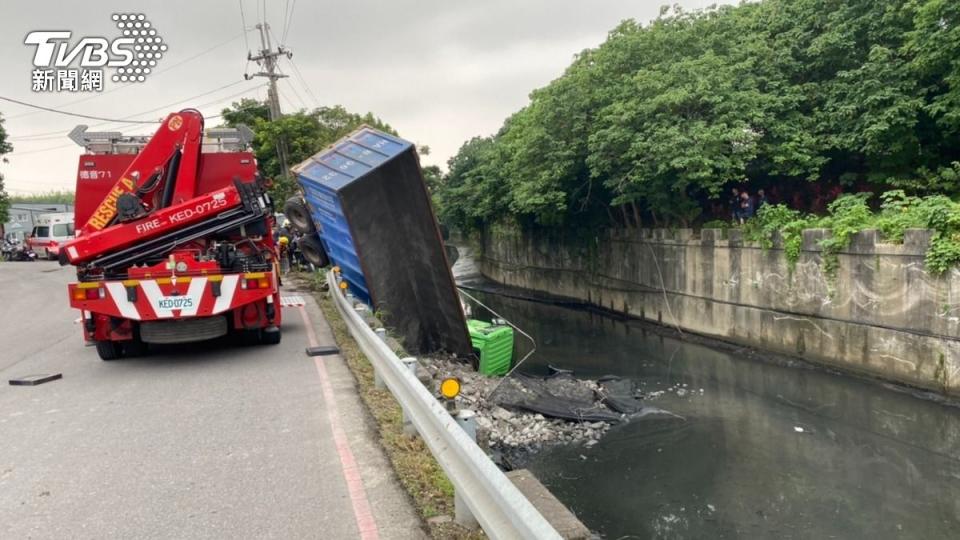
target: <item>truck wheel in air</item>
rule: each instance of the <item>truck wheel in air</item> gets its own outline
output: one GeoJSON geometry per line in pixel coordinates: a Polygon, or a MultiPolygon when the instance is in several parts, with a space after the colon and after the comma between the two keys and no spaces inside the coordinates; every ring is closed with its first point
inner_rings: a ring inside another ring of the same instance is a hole
{"type": "Polygon", "coordinates": [[[120,344],[114,341],[104,340],[106,341],[97,341],[96,346],[97,352],[102,361],[109,361],[119,359],[122,355],[122,350],[120,344]]]}
{"type": "Polygon", "coordinates": [[[319,268],[325,267],[329,265],[329,259],[321,242],[315,235],[305,237],[300,240],[300,249],[303,256],[309,263],[319,268]]]}
{"type": "Polygon", "coordinates": [[[316,232],[316,227],[311,217],[305,202],[300,196],[293,196],[288,199],[284,206],[284,213],[287,218],[295,229],[304,234],[309,235],[316,232]]]}

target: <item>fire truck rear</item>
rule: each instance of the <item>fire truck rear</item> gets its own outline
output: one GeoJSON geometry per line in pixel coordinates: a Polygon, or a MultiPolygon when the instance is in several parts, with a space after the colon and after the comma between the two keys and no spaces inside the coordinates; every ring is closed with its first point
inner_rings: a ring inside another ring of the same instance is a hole
{"type": "Polygon", "coordinates": [[[79,161],[76,193],[75,238],[60,247],[60,262],[77,268],[77,282],[68,285],[69,303],[81,311],[84,339],[94,343],[103,361],[146,352],[147,344],[196,342],[231,335],[247,343],[279,344],[281,319],[277,250],[272,232],[274,221],[272,205],[248,147],[250,130],[216,129],[205,131],[201,114],[193,109],[169,114],[152,137],[124,137],[118,133],[89,133],[80,125],[70,136],[87,150],[79,161]]]}

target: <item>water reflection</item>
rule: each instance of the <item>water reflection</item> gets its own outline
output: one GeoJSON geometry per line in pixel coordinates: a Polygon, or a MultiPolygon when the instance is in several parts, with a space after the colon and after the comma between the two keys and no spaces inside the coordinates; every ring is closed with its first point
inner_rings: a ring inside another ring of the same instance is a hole
{"type": "Polygon", "coordinates": [[[960,409],[930,402],[865,381],[813,369],[769,363],[665,337],[636,322],[619,321],[600,315],[488,294],[482,299],[537,338],[539,350],[523,369],[542,373],[548,364],[574,369],[583,376],[611,374],[635,378],[645,391],[658,396],[649,403],[681,415],[685,420],[652,418],[617,427],[594,448],[568,447],[544,453],[530,466],[540,479],[590,527],[610,538],[958,538],[960,530],[960,409]]]}

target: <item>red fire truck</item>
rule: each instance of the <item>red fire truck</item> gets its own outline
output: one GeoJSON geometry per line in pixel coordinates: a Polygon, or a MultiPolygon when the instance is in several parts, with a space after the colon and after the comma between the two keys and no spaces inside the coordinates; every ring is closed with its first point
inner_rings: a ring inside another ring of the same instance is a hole
{"type": "Polygon", "coordinates": [[[148,343],[185,343],[233,335],[246,342],[279,344],[281,319],[277,250],[272,232],[274,223],[273,209],[252,153],[248,151],[249,130],[215,129],[205,131],[202,114],[192,109],[169,114],[151,138],[124,137],[118,133],[89,133],[80,125],[70,136],[87,150],[80,158],[76,188],[75,238],[60,246],[60,263],[75,265],[78,281],[67,286],[71,306],[81,311],[84,339],[94,343],[103,361],[144,353],[148,343]]]}

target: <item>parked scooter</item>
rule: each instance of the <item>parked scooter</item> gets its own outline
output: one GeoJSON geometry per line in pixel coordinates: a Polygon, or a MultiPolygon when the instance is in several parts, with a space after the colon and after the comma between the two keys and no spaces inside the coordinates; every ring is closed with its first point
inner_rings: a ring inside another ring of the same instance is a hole
{"type": "Polygon", "coordinates": [[[14,261],[31,262],[37,260],[37,254],[33,251],[24,243],[12,243],[4,240],[0,249],[0,257],[6,261],[14,261]]]}

